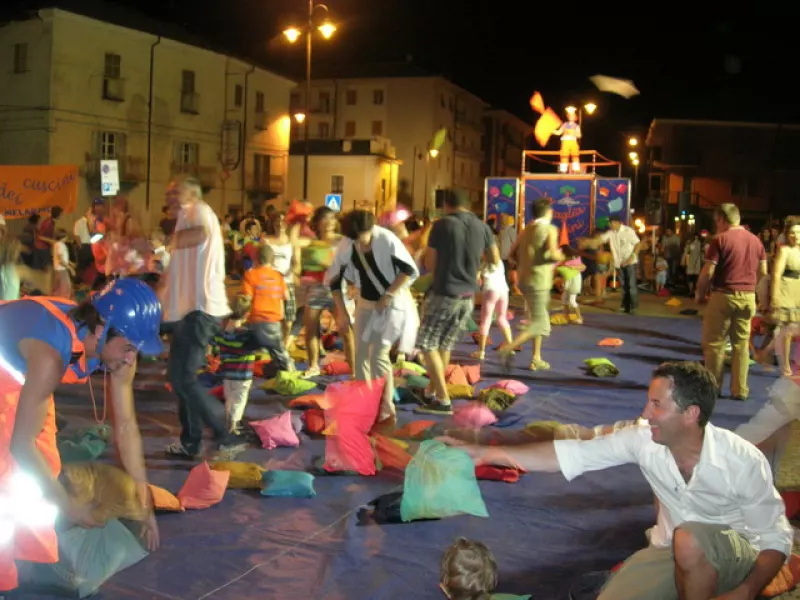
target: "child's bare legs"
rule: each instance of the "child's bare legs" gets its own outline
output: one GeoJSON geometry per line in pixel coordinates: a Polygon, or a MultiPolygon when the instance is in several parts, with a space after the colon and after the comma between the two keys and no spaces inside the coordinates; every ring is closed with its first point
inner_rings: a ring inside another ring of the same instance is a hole
{"type": "Polygon", "coordinates": [[[491,318],[500,299],[498,292],[489,290],[484,292],[481,305],[481,311],[479,327],[479,331],[478,350],[472,353],[471,356],[480,360],[485,359],[485,349],[489,332],[491,325],[491,318]]]}
{"type": "Polygon", "coordinates": [[[321,309],[313,309],[306,305],[304,312],[304,322],[307,354],[308,358],[308,369],[305,374],[306,378],[320,375],[319,361],[320,339],[320,323],[321,309]]]}
{"type": "Polygon", "coordinates": [[[562,304],[564,313],[568,320],[569,320],[571,313],[574,312],[576,316],[575,324],[583,324],[582,316],[577,299],[577,295],[569,292],[569,290],[565,290],[562,295],[562,304]]]}
{"type": "Polygon", "coordinates": [[[507,319],[509,304],[509,299],[508,294],[502,294],[498,299],[495,309],[497,324],[503,334],[505,343],[510,344],[513,340],[513,336],[510,324],[507,319]]]}

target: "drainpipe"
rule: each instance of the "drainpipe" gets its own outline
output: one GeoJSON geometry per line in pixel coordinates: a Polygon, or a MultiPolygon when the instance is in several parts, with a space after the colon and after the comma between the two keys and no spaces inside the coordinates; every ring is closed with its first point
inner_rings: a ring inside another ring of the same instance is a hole
{"type": "Polygon", "coordinates": [[[241,205],[243,211],[245,206],[246,186],[246,151],[248,135],[248,109],[249,87],[249,77],[256,69],[255,65],[251,65],[250,69],[245,73],[244,80],[244,90],[243,109],[244,113],[242,121],[242,130],[240,147],[241,161],[240,181],[241,185],[241,205]]]}
{"type": "Polygon", "coordinates": [[[146,194],[145,203],[148,214],[148,223],[149,221],[149,214],[151,193],[152,147],[152,132],[154,88],[155,48],[161,43],[162,37],[158,36],[157,40],[151,45],[150,54],[149,89],[147,135],[146,179],[146,194]]]}

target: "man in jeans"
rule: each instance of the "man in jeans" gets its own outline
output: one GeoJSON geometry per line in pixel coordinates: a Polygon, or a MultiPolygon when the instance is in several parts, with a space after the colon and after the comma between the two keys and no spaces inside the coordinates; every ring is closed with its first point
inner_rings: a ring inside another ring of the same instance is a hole
{"type": "Polygon", "coordinates": [[[700,273],[696,289],[696,300],[703,303],[708,297],[708,304],[704,312],[702,339],[705,366],[715,375],[720,394],[724,378],[725,345],[728,339],[731,343],[731,397],[736,400],[746,400],[749,394],[748,379],[750,355],[749,346],[752,319],[756,310],[755,290],[759,279],[767,275],[767,259],[763,244],[756,236],[740,226],[740,211],[734,204],[726,203],[717,207],[714,212],[717,235],[711,242],[707,250],[705,263],[700,273]]]}
{"type": "Polygon", "coordinates": [[[164,280],[161,297],[164,320],[173,332],[168,365],[168,379],[179,401],[179,417],[182,428],[180,440],[166,447],[169,456],[194,457],[200,455],[204,425],[210,428],[222,454],[231,455],[245,448],[242,439],[228,431],[224,406],[199,382],[197,371],[207,364],[206,355],[209,341],[221,331],[221,320],[231,313],[225,285],[224,248],[219,221],[214,212],[202,199],[202,187],[195,178],[187,178],[171,183],[169,193],[176,195],[181,208],[172,241],[171,261],[164,280]]]}
{"type": "Polygon", "coordinates": [[[445,195],[444,206],[446,216],[434,223],[424,258],[424,268],[433,275],[433,285],[423,307],[422,323],[417,338],[417,346],[423,353],[433,393],[416,412],[431,414],[451,414],[452,410],[445,380],[445,371],[450,359],[451,350],[460,337],[473,310],[474,295],[477,290],[477,274],[483,255],[487,254],[487,261],[496,265],[500,260],[494,234],[488,226],[469,210],[469,200],[449,190],[445,195]]]}

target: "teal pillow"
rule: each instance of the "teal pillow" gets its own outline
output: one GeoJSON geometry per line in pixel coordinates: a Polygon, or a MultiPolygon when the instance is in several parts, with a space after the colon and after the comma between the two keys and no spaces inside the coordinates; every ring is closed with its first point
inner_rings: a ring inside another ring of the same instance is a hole
{"type": "Polygon", "coordinates": [[[406,384],[409,388],[413,388],[422,389],[427,388],[431,381],[426,377],[418,375],[410,374],[406,376],[406,384]]]}
{"type": "Polygon", "coordinates": [[[117,573],[139,562],[148,555],[135,536],[119,520],[109,520],[104,527],[88,529],[77,527],[58,533],[59,562],[55,564],[46,564],[18,561],[19,569],[20,589],[32,593],[54,593],[72,598],[82,599],[95,593],[101,585],[117,573]]]}
{"type": "Polygon", "coordinates": [[[301,471],[288,471],[276,470],[263,472],[262,479],[264,487],[260,495],[267,496],[305,498],[312,498],[316,496],[313,484],[314,482],[314,476],[309,473],[301,471]]]}

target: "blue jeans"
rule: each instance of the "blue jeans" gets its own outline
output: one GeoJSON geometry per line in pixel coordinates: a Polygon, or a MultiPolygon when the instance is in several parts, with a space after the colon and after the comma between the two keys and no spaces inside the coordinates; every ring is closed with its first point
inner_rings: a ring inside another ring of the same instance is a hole
{"type": "Polygon", "coordinates": [[[258,344],[269,352],[278,369],[284,371],[289,371],[294,370],[294,363],[285,348],[282,335],[282,326],[281,322],[254,322],[248,324],[248,328],[252,331],[258,344]]]}
{"type": "Polygon", "coordinates": [[[221,331],[220,320],[201,311],[195,311],[188,314],[174,325],[168,365],[168,377],[172,387],[179,400],[179,418],[182,428],[180,439],[182,446],[190,453],[195,454],[200,451],[204,425],[212,430],[215,441],[222,446],[234,441],[228,430],[224,405],[210,394],[208,389],[200,383],[197,372],[207,365],[206,352],[211,339],[221,331]]]}

